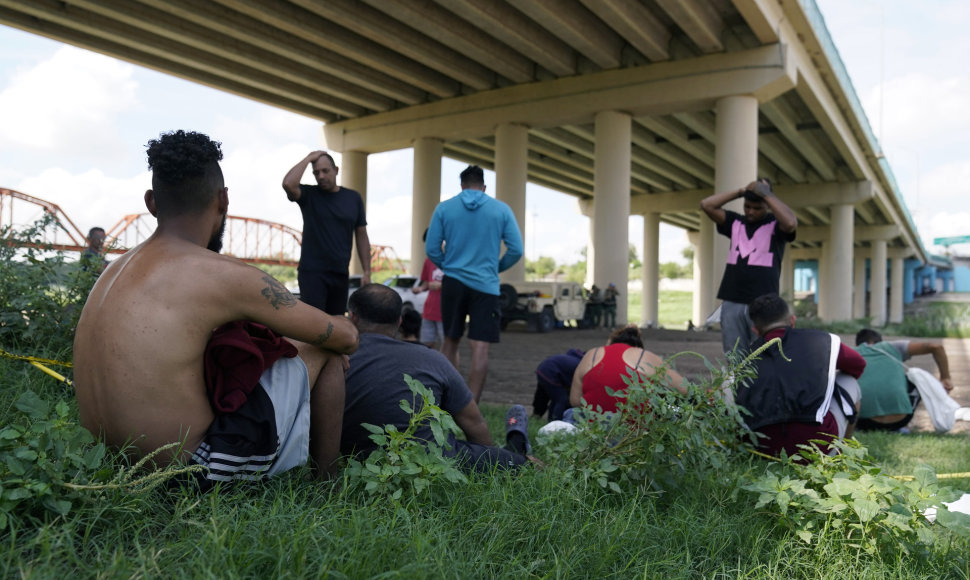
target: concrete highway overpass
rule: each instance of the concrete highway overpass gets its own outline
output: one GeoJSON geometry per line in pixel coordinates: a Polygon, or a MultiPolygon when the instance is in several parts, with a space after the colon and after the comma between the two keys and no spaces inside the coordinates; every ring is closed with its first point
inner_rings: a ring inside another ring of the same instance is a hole
{"type": "MultiPolygon", "coordinates": [[[[794,260],[818,259],[818,312],[829,321],[872,315],[876,324],[902,320],[905,282],[914,265],[931,262],[813,0],[211,0],[0,0],[0,23],[86,48],[321,120],[329,148],[342,153],[342,183],[366,195],[368,154],[414,147],[412,268],[420,268],[424,255],[420,237],[439,198],[442,155],[495,170],[497,197],[510,205],[524,226],[527,181],[574,196],[590,220],[589,258],[592,282],[627,285],[628,216],[644,215],[643,323],[657,321],[658,226],[661,221],[688,230],[695,247],[694,321],[703,319],[714,307],[728,242],[699,211],[699,201],[711,193],[740,188],[760,175],[773,180],[777,194],[797,212],[799,235],[783,262],[782,290],[792,291],[794,260]]],[[[505,275],[511,282],[524,276],[523,263],[505,275]]],[[[618,308],[618,321],[627,320],[626,303],[618,308]]]]}

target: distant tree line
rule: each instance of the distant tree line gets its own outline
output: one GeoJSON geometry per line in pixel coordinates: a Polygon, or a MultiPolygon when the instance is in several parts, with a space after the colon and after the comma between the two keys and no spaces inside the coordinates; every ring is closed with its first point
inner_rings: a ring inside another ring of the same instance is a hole
{"type": "MultiPolygon", "coordinates": [[[[572,264],[557,264],[553,258],[546,256],[541,256],[535,260],[525,259],[526,279],[537,280],[553,277],[573,282],[584,283],[586,276],[586,247],[581,250],[582,259],[572,264]]],[[[679,279],[684,278],[689,279],[693,277],[693,266],[694,252],[692,246],[688,246],[681,252],[686,263],[670,262],[664,262],[659,265],[659,274],[661,278],[679,279]]],[[[638,279],[641,273],[642,263],[638,256],[635,245],[629,244],[629,279],[638,279]]]]}

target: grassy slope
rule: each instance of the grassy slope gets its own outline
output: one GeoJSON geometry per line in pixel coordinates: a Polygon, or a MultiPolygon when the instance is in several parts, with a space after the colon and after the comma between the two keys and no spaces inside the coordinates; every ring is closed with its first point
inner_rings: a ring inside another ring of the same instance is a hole
{"type": "MultiPolygon", "coordinates": [[[[692,316],[692,292],[671,290],[659,290],[658,323],[665,328],[679,330],[686,330],[688,321],[692,316]]],[[[641,307],[642,295],[638,293],[632,293],[629,300],[628,313],[628,318],[631,323],[639,323],[641,319],[641,307]]]]}
{"type": "MultiPolygon", "coordinates": [[[[806,546],[776,525],[772,517],[752,511],[753,498],[730,482],[762,473],[766,464],[752,457],[738,464],[737,471],[663,494],[603,495],[594,484],[560,481],[554,472],[529,470],[517,476],[482,477],[464,486],[435,485],[422,500],[371,503],[340,491],[340,486],[310,481],[303,469],[269,482],[202,497],[179,491],[155,491],[142,496],[96,495],[66,516],[23,522],[1,535],[0,577],[314,577],[361,578],[381,576],[470,578],[511,577],[779,578],[784,577],[843,578],[848,564],[858,578],[968,578],[967,541],[939,547],[925,558],[894,553],[884,557],[860,554],[833,535],[818,545],[806,546]]],[[[906,472],[921,460],[935,464],[940,471],[970,471],[967,437],[874,435],[863,438],[894,472],[906,472]]],[[[0,360],[0,412],[10,417],[12,396],[29,387],[52,399],[66,397],[49,378],[19,362],[0,360]]],[[[504,409],[485,407],[486,414],[497,441],[502,441],[504,409]]]]}

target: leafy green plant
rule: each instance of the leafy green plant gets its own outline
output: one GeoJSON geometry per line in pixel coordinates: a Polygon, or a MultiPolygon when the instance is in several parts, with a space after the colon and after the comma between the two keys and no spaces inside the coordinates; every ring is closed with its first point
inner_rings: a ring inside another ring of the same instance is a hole
{"type": "Polygon", "coordinates": [[[970,304],[955,302],[931,302],[909,312],[901,323],[891,325],[884,330],[884,334],[890,333],[905,336],[970,338],[970,304]]]}
{"type": "Polygon", "coordinates": [[[406,492],[413,496],[422,496],[435,481],[447,481],[453,483],[463,483],[468,480],[459,468],[455,459],[444,456],[443,449],[448,446],[448,433],[457,433],[459,429],[449,413],[436,405],[433,393],[418,381],[405,373],[404,378],[414,396],[414,404],[404,399],[400,403],[400,408],[410,415],[408,427],[402,432],[395,425],[377,426],[368,423],[361,425],[371,432],[370,439],[379,446],[362,460],[351,458],[345,471],[346,482],[349,489],[361,489],[376,500],[387,498],[398,502],[406,492]],[[433,434],[434,441],[424,441],[415,437],[415,431],[426,424],[433,434]]]}
{"type": "Polygon", "coordinates": [[[76,477],[81,471],[93,471],[100,466],[105,454],[104,445],[95,445],[91,434],[70,420],[68,404],[60,400],[54,407],[52,417],[49,404],[30,391],[22,394],[14,405],[24,414],[23,420],[9,423],[0,433],[0,484],[2,488],[0,495],[0,529],[6,528],[11,518],[35,513],[39,510],[46,510],[64,516],[70,509],[74,498],[71,493],[62,493],[61,484],[76,477]]]}
{"type": "MultiPolygon", "coordinates": [[[[733,460],[734,452],[744,441],[743,421],[737,408],[722,396],[722,385],[729,385],[736,375],[747,372],[742,365],[726,370],[703,359],[711,371],[711,379],[697,384],[687,384],[686,395],[672,388],[664,382],[656,383],[638,378],[624,377],[627,387],[617,405],[618,412],[613,416],[587,406],[578,412],[582,417],[579,429],[574,433],[550,437],[543,442],[543,453],[554,467],[565,472],[564,479],[596,483],[603,490],[617,493],[634,490],[664,490],[683,485],[685,478],[699,478],[727,467],[733,460]]],[[[664,365],[655,376],[666,376],[664,365]]]]}
{"type": "Polygon", "coordinates": [[[73,340],[73,333],[84,302],[97,277],[96,272],[83,270],[77,263],[68,262],[62,252],[56,252],[43,243],[44,233],[60,226],[52,214],[47,214],[30,226],[17,230],[7,226],[0,230],[0,275],[0,345],[36,355],[46,355],[52,358],[69,356],[73,340]]]}
{"type": "Polygon", "coordinates": [[[806,543],[818,542],[824,536],[840,537],[851,546],[869,553],[894,550],[899,546],[908,553],[935,542],[939,535],[925,515],[931,507],[937,510],[937,521],[943,528],[964,536],[970,535],[970,516],[950,511],[942,504],[959,498],[960,493],[939,484],[932,468],[926,465],[917,466],[912,480],[906,481],[886,475],[868,456],[867,449],[852,439],[832,441],[838,453],[831,456],[810,445],[800,446],[802,451],[769,469],[768,473],[742,488],[758,494],[756,509],[764,508],[775,514],[781,523],[806,543]]]}
{"type": "Polygon", "coordinates": [[[200,470],[201,466],[173,466],[145,473],[142,468],[157,454],[179,444],[163,447],[127,469],[118,465],[121,460],[108,453],[104,444],[95,441],[91,433],[76,423],[72,408],[63,399],[52,405],[28,389],[17,398],[14,405],[19,414],[13,417],[0,432],[0,531],[25,519],[44,520],[51,516],[65,516],[77,505],[108,493],[119,492],[113,496],[114,506],[123,508],[134,493],[146,492],[178,475],[200,470]]]}

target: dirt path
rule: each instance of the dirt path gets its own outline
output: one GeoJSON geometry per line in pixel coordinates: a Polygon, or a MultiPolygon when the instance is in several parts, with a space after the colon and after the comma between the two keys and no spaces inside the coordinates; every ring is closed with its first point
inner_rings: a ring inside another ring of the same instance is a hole
{"type": "MultiPolygon", "coordinates": [[[[605,344],[608,332],[602,329],[594,330],[558,329],[546,334],[528,332],[523,325],[513,324],[502,334],[501,342],[491,346],[489,374],[482,402],[506,406],[517,403],[530,407],[535,387],[535,368],[545,357],[563,352],[574,347],[585,350],[605,344]]],[[[645,348],[665,357],[682,351],[693,351],[703,355],[712,362],[723,361],[719,333],[664,330],[644,330],[645,348]]],[[[955,389],[951,395],[964,406],[970,406],[970,339],[942,339],[948,356],[955,389]]],[[[676,369],[687,377],[696,378],[709,372],[700,357],[682,356],[675,362],[676,369]]],[[[933,431],[932,422],[921,404],[910,426],[912,431],[933,431]]],[[[936,374],[935,364],[931,355],[913,357],[908,364],[925,369],[936,374]]],[[[467,377],[470,354],[466,341],[462,341],[460,354],[462,374],[467,377]]],[[[970,433],[970,422],[958,421],[951,433],[970,433]]],[[[854,336],[841,336],[848,345],[854,345],[854,336]]],[[[890,341],[905,337],[885,337],[890,341]]]]}

